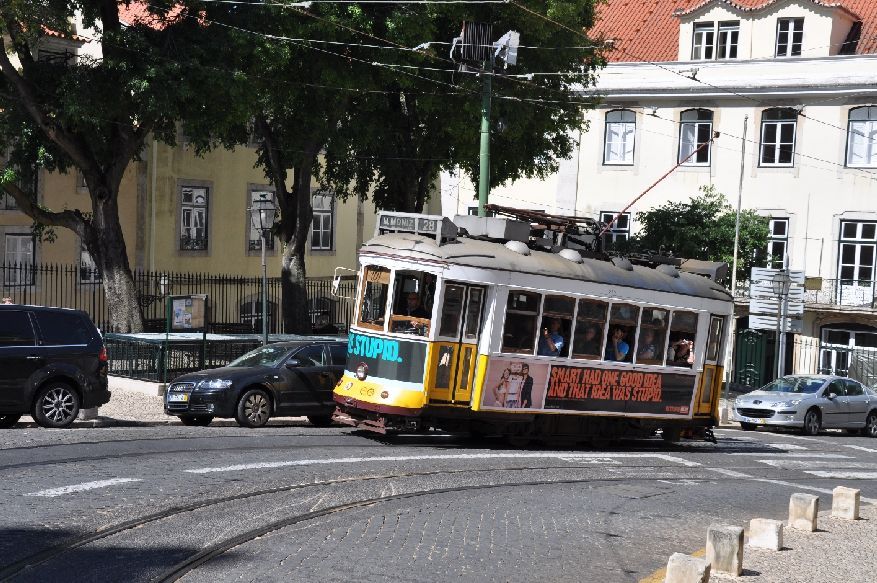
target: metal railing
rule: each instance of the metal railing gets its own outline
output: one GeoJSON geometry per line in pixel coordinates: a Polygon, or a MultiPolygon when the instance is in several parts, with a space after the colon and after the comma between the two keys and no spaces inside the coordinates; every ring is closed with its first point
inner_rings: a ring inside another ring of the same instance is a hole
{"type": "MultiPolygon", "coordinates": [[[[258,276],[249,277],[223,274],[135,271],[133,276],[147,331],[165,331],[165,295],[208,294],[210,331],[230,333],[257,333],[261,331],[261,299],[262,279],[258,276]]],[[[14,303],[69,307],[86,311],[98,327],[109,330],[109,317],[102,280],[75,264],[14,264],[0,263],[0,297],[11,297],[14,303]]],[[[314,329],[336,328],[344,332],[349,326],[352,314],[351,300],[333,296],[331,280],[313,278],[306,281],[308,309],[314,329]]],[[[271,333],[287,333],[283,325],[281,279],[274,277],[267,280],[268,312],[268,328],[271,333]]],[[[341,281],[339,295],[353,298],[355,291],[355,280],[341,281]]]]}
{"type": "MultiPolygon", "coordinates": [[[[877,305],[877,297],[875,297],[875,281],[865,280],[848,280],[836,279],[808,278],[805,284],[804,299],[804,304],[817,305],[842,306],[874,309],[877,305]]],[[[750,298],[750,281],[739,282],[734,294],[736,298],[750,298]]]]}

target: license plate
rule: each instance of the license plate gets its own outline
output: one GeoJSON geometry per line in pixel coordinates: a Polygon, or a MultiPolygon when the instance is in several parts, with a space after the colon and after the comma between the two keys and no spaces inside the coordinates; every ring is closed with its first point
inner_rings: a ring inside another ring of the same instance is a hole
{"type": "Polygon", "coordinates": [[[168,402],[188,402],[189,398],[189,393],[168,393],[168,402]]]}

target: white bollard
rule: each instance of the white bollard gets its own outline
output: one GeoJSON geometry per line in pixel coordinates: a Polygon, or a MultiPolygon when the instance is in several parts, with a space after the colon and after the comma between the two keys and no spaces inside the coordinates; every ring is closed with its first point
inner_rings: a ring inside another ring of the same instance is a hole
{"type": "Polygon", "coordinates": [[[664,583],[708,583],[710,576],[710,563],[704,559],[698,558],[680,553],[674,553],[668,561],[664,583]]]}
{"type": "Polygon", "coordinates": [[[750,520],[749,535],[749,546],[753,548],[757,548],[778,551],[782,548],[783,542],[783,523],[778,520],[758,518],[750,520]]]}
{"type": "Polygon", "coordinates": [[[832,508],[832,517],[850,520],[858,520],[860,517],[860,490],[841,486],[839,486],[833,489],[832,508]]]}
{"type": "Polygon", "coordinates": [[[95,408],[84,409],[80,409],[76,420],[84,421],[93,420],[97,419],[99,407],[93,407],[95,408]]]}
{"type": "Polygon", "coordinates": [[[738,577],[742,572],[744,529],[738,526],[722,525],[711,525],[708,530],[706,548],[706,559],[710,564],[713,572],[730,574],[738,577]]]}
{"type": "Polygon", "coordinates": [[[813,532],[817,529],[817,519],[819,507],[819,497],[815,495],[800,493],[795,493],[790,496],[789,511],[789,527],[791,528],[813,532]]]}

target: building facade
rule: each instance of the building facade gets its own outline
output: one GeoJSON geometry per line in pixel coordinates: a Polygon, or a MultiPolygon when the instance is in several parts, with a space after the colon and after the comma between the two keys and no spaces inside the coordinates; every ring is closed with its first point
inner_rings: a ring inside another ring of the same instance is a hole
{"type": "MultiPolygon", "coordinates": [[[[588,113],[588,128],[578,134],[579,149],[551,179],[510,185],[493,191],[491,202],[608,220],[677,164],[681,165],[631,208],[612,229],[611,238],[624,239],[637,231],[637,213],[673,201],[687,201],[705,186],[712,186],[734,203],[740,195],[743,207],[771,218],[767,266],[803,271],[807,279],[802,333],[789,341],[786,371],[848,373],[851,354],[877,348],[877,321],[874,298],[877,245],[877,14],[877,3],[858,0],[719,0],[636,2],[611,0],[603,6],[595,35],[614,40],[609,65],[601,72],[596,89],[603,103],[588,113]]],[[[455,178],[443,184],[444,202],[457,213],[474,203],[464,194],[474,186],[455,178]]],[[[773,333],[766,332],[758,378],[746,382],[761,382],[769,376],[773,333]]],[[[738,327],[748,328],[746,290],[739,290],[738,327]]]]}

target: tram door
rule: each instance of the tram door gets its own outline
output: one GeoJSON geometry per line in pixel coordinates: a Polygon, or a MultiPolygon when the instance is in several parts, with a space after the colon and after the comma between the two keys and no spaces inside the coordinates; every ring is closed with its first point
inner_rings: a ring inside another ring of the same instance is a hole
{"type": "Polygon", "coordinates": [[[446,282],[444,296],[439,319],[439,337],[431,353],[429,370],[432,378],[429,384],[429,402],[434,403],[450,403],[464,405],[470,403],[477,359],[477,345],[480,332],[486,289],[482,286],[477,286],[453,282],[446,282]]]}
{"type": "Polygon", "coordinates": [[[713,410],[714,402],[720,393],[723,374],[723,368],[721,361],[723,354],[722,346],[724,318],[713,315],[710,320],[709,333],[705,350],[703,369],[701,376],[700,385],[694,413],[698,415],[709,415],[713,410]]]}

